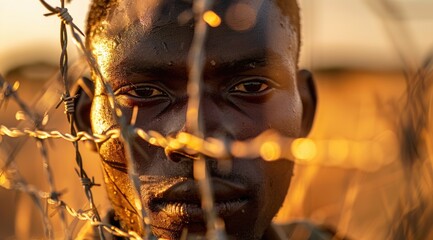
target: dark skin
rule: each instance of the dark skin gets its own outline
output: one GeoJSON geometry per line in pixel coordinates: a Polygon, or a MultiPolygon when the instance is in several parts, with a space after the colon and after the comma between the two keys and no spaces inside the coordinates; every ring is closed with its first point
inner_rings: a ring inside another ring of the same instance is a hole
{"type": "MultiPolygon", "coordinates": [[[[222,138],[228,140],[244,140],[255,137],[265,130],[274,129],[288,137],[303,137],[309,132],[315,109],[315,93],[310,74],[297,71],[298,41],[288,18],[273,1],[264,1],[258,8],[259,13],[252,28],[240,31],[224,23],[217,27],[209,29],[206,44],[206,61],[203,76],[203,95],[200,107],[200,113],[204,137],[222,138]]],[[[139,107],[136,126],[145,130],[154,130],[166,136],[191,131],[191,123],[186,122],[188,69],[188,53],[194,33],[193,24],[180,25],[176,17],[191,6],[182,1],[149,1],[140,5],[118,6],[115,13],[107,21],[105,30],[92,39],[91,46],[104,76],[115,92],[115,97],[125,116],[131,117],[133,105],[139,107]],[[147,6],[142,9],[136,6],[147,6]]],[[[207,167],[213,184],[216,213],[224,220],[227,232],[231,236],[238,239],[259,239],[263,235],[282,203],[289,187],[294,163],[285,159],[269,162],[259,159],[232,159],[232,166],[230,171],[219,168],[216,159],[206,158],[207,167]]],[[[191,233],[201,235],[206,231],[200,203],[199,191],[193,177],[193,162],[197,155],[180,151],[168,151],[151,145],[137,138],[132,151],[136,169],[141,182],[141,201],[149,216],[153,234],[160,238],[177,239],[185,227],[191,233]]],[[[122,227],[140,232],[136,219],[133,191],[126,172],[125,150],[120,140],[110,140],[99,145],[98,150],[102,160],[108,193],[122,227]]],[[[118,128],[108,103],[104,88],[96,80],[95,95],[92,104],[89,123],[85,120],[89,109],[83,96],[77,110],[77,124],[83,129],[91,128],[94,133],[102,134],[111,129],[118,128]]],[[[215,4],[214,11],[222,16],[236,0],[215,4]]]]}

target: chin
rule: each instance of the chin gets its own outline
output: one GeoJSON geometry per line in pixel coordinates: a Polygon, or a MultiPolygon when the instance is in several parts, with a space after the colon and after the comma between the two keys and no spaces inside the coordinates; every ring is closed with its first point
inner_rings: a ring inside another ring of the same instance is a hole
{"type": "MultiPolygon", "coordinates": [[[[172,240],[179,239],[183,239],[185,233],[187,235],[187,239],[192,239],[196,240],[203,239],[213,239],[207,236],[206,228],[204,224],[196,224],[192,225],[185,226],[184,230],[180,231],[174,231],[157,227],[152,227],[152,231],[155,236],[159,239],[168,239],[172,240]]],[[[227,228],[225,232],[227,239],[234,240],[255,240],[261,239],[262,234],[257,235],[251,232],[251,229],[241,232],[230,232],[227,228]]]]}
{"type": "MultiPolygon", "coordinates": [[[[210,239],[206,237],[206,223],[204,219],[202,210],[199,206],[189,209],[179,205],[176,207],[170,207],[174,212],[164,211],[155,211],[149,214],[152,220],[152,232],[156,237],[164,239],[181,239],[186,233],[188,237],[187,239],[210,239]],[[188,212],[193,212],[193,214],[188,214],[188,212]]],[[[228,239],[234,239],[249,240],[260,239],[266,229],[270,222],[270,219],[264,223],[264,218],[257,215],[254,207],[248,206],[248,203],[242,207],[233,212],[220,212],[221,208],[216,204],[215,209],[223,219],[225,224],[225,229],[228,239]]]]}

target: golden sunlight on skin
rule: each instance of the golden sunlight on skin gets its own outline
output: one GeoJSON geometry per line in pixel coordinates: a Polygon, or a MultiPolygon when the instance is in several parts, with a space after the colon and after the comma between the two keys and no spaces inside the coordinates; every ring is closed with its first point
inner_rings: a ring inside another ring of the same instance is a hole
{"type": "Polygon", "coordinates": [[[263,158],[264,160],[269,161],[278,159],[281,155],[281,146],[276,142],[272,141],[268,141],[263,143],[260,149],[260,154],[263,158]]]}
{"type": "Polygon", "coordinates": [[[99,67],[100,70],[102,75],[105,77],[107,76],[106,69],[107,64],[112,60],[111,52],[109,51],[107,46],[114,44],[114,43],[109,41],[99,40],[99,41],[105,43],[103,44],[94,44],[92,53],[94,54],[96,59],[98,59],[99,67]]]}

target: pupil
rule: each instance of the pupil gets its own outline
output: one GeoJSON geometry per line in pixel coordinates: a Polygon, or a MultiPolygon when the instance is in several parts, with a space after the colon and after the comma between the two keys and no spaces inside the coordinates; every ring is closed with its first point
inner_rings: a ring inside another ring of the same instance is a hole
{"type": "Polygon", "coordinates": [[[139,89],[135,89],[136,94],[141,97],[148,97],[152,96],[153,92],[153,89],[149,88],[137,88],[139,89]]]}
{"type": "Polygon", "coordinates": [[[256,92],[260,90],[262,85],[262,83],[257,82],[254,82],[250,83],[246,83],[245,82],[244,87],[247,92],[256,92]]]}

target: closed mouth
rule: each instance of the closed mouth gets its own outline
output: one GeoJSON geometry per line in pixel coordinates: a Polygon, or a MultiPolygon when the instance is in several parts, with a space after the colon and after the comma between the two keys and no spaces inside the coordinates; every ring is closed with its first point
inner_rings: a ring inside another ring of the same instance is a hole
{"type": "MultiPolygon", "coordinates": [[[[163,212],[170,218],[180,219],[188,223],[203,223],[205,218],[205,212],[202,205],[200,194],[197,184],[192,178],[188,180],[175,185],[166,191],[161,198],[155,199],[154,200],[152,205],[154,206],[153,210],[157,212],[163,212]]],[[[243,209],[250,199],[244,186],[239,184],[230,182],[216,178],[211,179],[214,191],[214,202],[213,207],[216,214],[221,217],[229,216],[243,209]]]]}
{"type": "MultiPolygon", "coordinates": [[[[199,203],[183,202],[160,202],[157,206],[158,210],[162,211],[168,215],[166,216],[180,218],[189,223],[199,223],[204,222],[205,216],[204,210],[199,203]]],[[[228,216],[242,209],[244,205],[246,205],[249,199],[234,199],[229,201],[217,202],[214,203],[214,209],[215,213],[219,216],[228,216]]]]}

